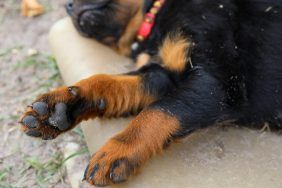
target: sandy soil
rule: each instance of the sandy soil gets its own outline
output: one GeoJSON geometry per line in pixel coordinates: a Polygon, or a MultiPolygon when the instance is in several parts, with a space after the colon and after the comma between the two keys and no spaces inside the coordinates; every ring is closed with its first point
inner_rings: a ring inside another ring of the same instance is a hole
{"type": "MultiPolygon", "coordinates": [[[[57,68],[55,61],[51,55],[47,39],[49,29],[57,20],[66,16],[63,6],[66,0],[38,0],[44,5],[46,12],[42,15],[35,18],[25,18],[20,16],[20,0],[0,0],[0,89],[0,175],[0,187],[8,188],[13,187],[70,187],[69,180],[64,166],[66,157],[62,152],[66,145],[70,145],[78,146],[78,150],[71,158],[76,160],[76,168],[85,168],[89,157],[83,137],[80,129],[76,129],[72,132],[64,135],[54,141],[48,142],[29,138],[20,131],[17,121],[25,106],[32,102],[35,96],[52,88],[61,85],[62,81],[57,68]]],[[[81,184],[81,187],[86,187],[86,185],[81,184]]]]}

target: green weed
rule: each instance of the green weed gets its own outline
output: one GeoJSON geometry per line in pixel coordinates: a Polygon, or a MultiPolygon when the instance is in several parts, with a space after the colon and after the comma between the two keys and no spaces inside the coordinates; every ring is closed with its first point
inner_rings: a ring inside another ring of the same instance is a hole
{"type": "Polygon", "coordinates": [[[85,148],[81,150],[77,152],[76,152],[65,158],[64,158],[62,153],[60,152],[51,157],[48,161],[44,162],[41,162],[38,158],[33,156],[29,157],[24,156],[24,160],[26,164],[26,168],[21,171],[21,174],[24,174],[27,170],[31,169],[35,170],[36,181],[40,187],[45,187],[46,184],[52,179],[54,175],[59,173],[63,178],[64,174],[62,172],[62,167],[65,163],[66,162],[71,159],[84,154],[88,152],[87,148],[85,148]]]}
{"type": "Polygon", "coordinates": [[[5,48],[0,48],[0,57],[3,57],[10,54],[11,53],[15,50],[19,51],[23,49],[23,47],[21,46],[15,46],[17,47],[5,48]]]}

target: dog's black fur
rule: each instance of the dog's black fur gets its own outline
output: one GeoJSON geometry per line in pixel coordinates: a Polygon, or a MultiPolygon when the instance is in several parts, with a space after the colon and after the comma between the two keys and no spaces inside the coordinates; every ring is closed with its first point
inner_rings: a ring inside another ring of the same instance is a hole
{"type": "Polygon", "coordinates": [[[281,129],[282,94],[282,34],[281,36],[282,22],[281,3],[274,4],[268,1],[254,0],[229,0],[217,1],[180,0],[176,1],[167,1],[159,16],[152,36],[144,45],[144,50],[148,50],[149,53],[157,50],[158,46],[153,44],[160,44],[164,36],[180,27],[184,34],[196,44],[193,50],[191,58],[195,68],[191,70],[186,70],[184,78],[179,82],[179,85],[172,94],[168,94],[165,98],[155,106],[167,109],[172,113],[178,116],[182,120],[185,134],[193,130],[210,125],[219,120],[228,119],[232,119],[237,120],[237,123],[243,125],[252,125],[258,128],[262,126],[263,122],[270,122],[272,129],[281,129]],[[272,11],[266,12],[269,6],[273,7],[272,11]],[[223,8],[218,7],[223,4],[223,8]]]}
{"type": "MultiPolygon", "coordinates": [[[[238,124],[261,128],[264,122],[269,122],[272,129],[281,129],[282,91],[282,37],[281,33],[282,25],[281,1],[255,0],[167,0],[159,13],[151,35],[137,50],[132,52],[132,57],[136,57],[140,52],[145,52],[153,56],[157,55],[159,48],[167,35],[180,31],[195,44],[191,54],[191,58],[194,68],[188,66],[181,74],[169,71],[154,62],[134,73],[143,75],[145,84],[150,93],[161,96],[161,100],[152,105],[152,108],[161,108],[178,117],[182,121],[183,130],[178,134],[183,135],[190,132],[227,119],[235,120],[238,124]]],[[[145,7],[149,7],[152,2],[147,0],[145,7]]],[[[91,33],[93,28],[88,28],[87,32],[91,33]]]]}

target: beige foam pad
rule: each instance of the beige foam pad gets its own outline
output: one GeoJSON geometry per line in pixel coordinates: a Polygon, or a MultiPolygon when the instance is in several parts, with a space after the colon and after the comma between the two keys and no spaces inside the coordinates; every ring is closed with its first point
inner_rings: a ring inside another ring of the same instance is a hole
{"type": "MultiPolygon", "coordinates": [[[[131,188],[236,188],[282,188],[282,137],[274,134],[237,128],[229,128],[223,129],[219,127],[212,128],[200,131],[187,138],[180,143],[172,146],[162,154],[147,163],[143,169],[142,173],[131,179],[128,183],[119,185],[116,187],[131,188]]],[[[50,43],[65,82],[69,85],[81,79],[93,74],[104,73],[118,73],[125,72],[133,68],[129,60],[119,56],[109,49],[99,44],[92,40],[80,37],[74,29],[70,20],[67,18],[58,22],[52,29],[50,35],[50,43]]],[[[131,119],[123,119],[101,120],[97,120],[85,122],[81,125],[85,134],[86,140],[90,150],[92,153],[99,149],[107,139],[125,127],[131,119]]]]}

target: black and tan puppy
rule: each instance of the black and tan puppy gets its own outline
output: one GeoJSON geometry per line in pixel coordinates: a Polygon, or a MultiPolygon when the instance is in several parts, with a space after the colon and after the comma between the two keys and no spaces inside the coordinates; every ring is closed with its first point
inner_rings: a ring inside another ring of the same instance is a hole
{"type": "Polygon", "coordinates": [[[145,14],[156,2],[151,0],[76,0],[67,5],[67,9],[73,20],[75,26],[85,36],[94,38],[116,50],[121,54],[136,57],[141,53],[148,53],[152,58],[148,63],[137,71],[121,75],[95,75],[79,82],[69,87],[62,87],[38,97],[33,104],[27,110],[22,118],[22,128],[28,135],[48,139],[54,139],[60,134],[69,130],[82,121],[97,117],[118,117],[134,114],[139,114],[125,130],[112,138],[93,156],[85,173],[85,180],[92,184],[99,186],[104,186],[125,181],[141,167],[145,162],[168,146],[173,141],[188,135],[198,130],[226,120],[235,120],[238,124],[261,128],[266,121],[272,130],[282,130],[282,14],[281,1],[271,0],[166,0],[157,14],[151,34],[132,51],[131,46],[135,41],[138,29],[142,23],[145,14]]]}

